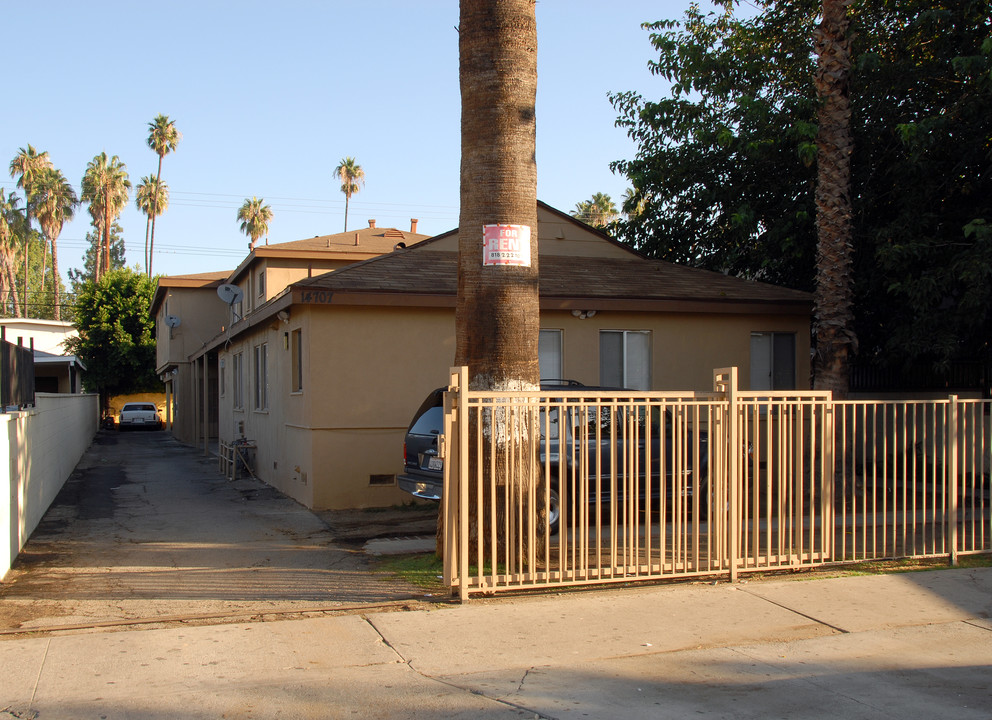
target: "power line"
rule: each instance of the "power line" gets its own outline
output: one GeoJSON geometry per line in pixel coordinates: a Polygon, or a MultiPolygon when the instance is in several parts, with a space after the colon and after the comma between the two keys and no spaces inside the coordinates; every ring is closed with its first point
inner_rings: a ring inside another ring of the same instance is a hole
{"type": "MultiPolygon", "coordinates": [[[[202,207],[237,208],[248,194],[240,194],[178,190],[170,187],[170,206],[183,204],[174,202],[175,198],[181,200],[186,196],[194,196],[185,199],[192,204],[199,196],[206,199],[217,198],[216,202],[196,205],[202,207]],[[222,198],[233,198],[229,202],[222,198]]],[[[422,213],[441,212],[457,213],[458,205],[428,205],[416,203],[393,203],[385,202],[365,203],[353,198],[348,206],[353,209],[367,211],[397,209],[407,208],[407,212],[422,213]]],[[[328,211],[340,212],[344,209],[338,207],[339,198],[305,198],[286,196],[262,196],[266,200],[296,203],[315,203],[320,207],[327,206],[328,211]]],[[[0,180],[0,185],[20,191],[13,180],[0,180]]],[[[453,215],[443,213],[440,217],[448,217],[453,215]]],[[[297,207],[308,207],[306,204],[297,207]]]]}

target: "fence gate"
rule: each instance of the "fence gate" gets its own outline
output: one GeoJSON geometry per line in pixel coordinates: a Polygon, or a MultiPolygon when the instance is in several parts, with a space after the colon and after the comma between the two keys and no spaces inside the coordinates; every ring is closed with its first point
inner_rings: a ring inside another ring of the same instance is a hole
{"type": "Polygon", "coordinates": [[[568,387],[535,392],[479,392],[467,390],[467,368],[453,368],[445,402],[445,426],[438,453],[444,459],[444,580],[464,600],[472,593],[721,574],[735,580],[739,573],[896,557],[948,556],[954,561],[959,552],[992,552],[992,516],[989,499],[989,402],[947,400],[886,402],[834,402],[828,392],[739,392],[736,368],[715,370],[713,392],[649,393],[568,387]]]}

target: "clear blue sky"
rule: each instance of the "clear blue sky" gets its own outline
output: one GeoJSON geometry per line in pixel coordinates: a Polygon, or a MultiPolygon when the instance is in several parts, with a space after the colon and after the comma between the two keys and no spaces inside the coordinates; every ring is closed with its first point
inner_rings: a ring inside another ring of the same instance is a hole
{"type": "MultiPolygon", "coordinates": [[[[164,159],[163,178],[172,192],[169,210],[157,221],[154,272],[177,274],[232,269],[247,255],[247,239],[240,233],[235,212],[247,196],[262,196],[273,210],[269,242],[285,242],[343,230],[344,198],[331,174],[341,157],[353,155],[368,175],[365,188],[350,201],[349,228],[364,226],[374,216],[379,227],[409,228],[410,217],[420,218],[419,232],[435,234],[457,227],[460,145],[456,0],[221,2],[206,0],[165,3],[60,0],[4,3],[6,94],[0,118],[0,188],[14,189],[6,168],[19,149],[29,144],[46,151],[77,189],[88,161],[101,151],[121,157],[134,184],[156,170],[157,157],[146,145],[148,121],[161,112],[173,119],[184,136],[177,151],[164,159]]],[[[617,115],[606,98],[609,91],[636,90],[656,98],[667,88],[646,69],[653,53],[642,22],[681,17],[689,0],[541,0],[537,3],[539,76],[537,119],[539,198],[564,211],[599,191],[619,200],[627,184],[608,170],[610,161],[632,156],[633,145],[614,124],[617,115]]],[[[83,206],[59,238],[60,270],[81,266],[90,217],[83,206]]],[[[129,265],[143,263],[145,218],[133,205],[133,195],[121,220],[129,265]]]]}

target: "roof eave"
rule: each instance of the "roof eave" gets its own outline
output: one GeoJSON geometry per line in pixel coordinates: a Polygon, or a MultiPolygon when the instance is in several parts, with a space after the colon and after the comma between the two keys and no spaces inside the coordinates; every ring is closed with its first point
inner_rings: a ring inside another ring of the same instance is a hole
{"type": "MultiPolygon", "coordinates": [[[[724,314],[765,314],[809,315],[813,304],[803,300],[712,299],[700,298],[690,300],[671,298],[616,298],[541,296],[540,310],[590,310],[621,312],[711,313],[724,314]]],[[[292,291],[292,304],[312,305],[414,307],[450,308],[456,306],[456,296],[451,293],[422,293],[370,291],[293,286],[292,291]]]]}

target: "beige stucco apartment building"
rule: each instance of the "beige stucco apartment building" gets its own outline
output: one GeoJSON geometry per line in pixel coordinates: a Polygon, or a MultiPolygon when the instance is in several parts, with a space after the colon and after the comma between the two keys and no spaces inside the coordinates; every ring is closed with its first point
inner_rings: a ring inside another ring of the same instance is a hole
{"type": "MultiPolygon", "coordinates": [[[[396,488],[406,425],[428,391],[446,383],[454,352],[458,237],[455,231],[416,244],[398,239],[390,251],[331,272],[285,275],[285,287],[276,288],[273,257],[251,255],[230,278],[245,288],[245,312],[189,358],[196,370],[196,401],[209,417],[215,411],[220,441],[246,440],[255,447],[254,474],[307,506],[319,509],[386,506],[410,500],[396,488]],[[264,271],[264,292],[253,284],[264,271]]],[[[643,258],[601,233],[542,203],[538,206],[541,297],[541,376],[649,390],[712,390],[712,369],[738,365],[745,383],[757,388],[808,387],[810,294],[643,258]]],[[[200,427],[197,442],[208,448],[214,441],[210,422],[200,427]]]]}
{"type": "Polygon", "coordinates": [[[428,237],[416,232],[417,221],[412,219],[410,232],[377,228],[374,220],[369,220],[369,228],[278,244],[256,246],[234,271],[160,277],[150,310],[156,322],[157,352],[157,372],[165,384],[167,397],[166,423],[178,439],[191,445],[218,438],[217,365],[203,362],[203,351],[233,324],[242,321],[293,282],[363,261],[394,250],[397,244],[413,244],[428,237]],[[236,285],[241,291],[241,300],[228,306],[216,292],[224,284],[236,285]],[[203,392],[204,384],[213,391],[203,392]],[[191,359],[199,355],[199,364],[191,359]]]}

